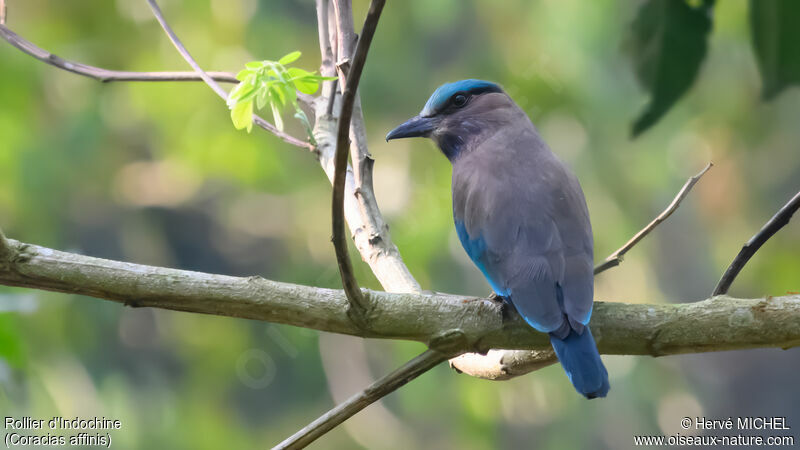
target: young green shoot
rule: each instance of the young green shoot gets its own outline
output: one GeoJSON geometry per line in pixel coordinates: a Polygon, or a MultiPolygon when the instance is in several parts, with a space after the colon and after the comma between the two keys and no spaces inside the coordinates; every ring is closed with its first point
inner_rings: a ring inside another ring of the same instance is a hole
{"type": "Polygon", "coordinates": [[[248,62],[236,76],[240,82],[230,93],[227,102],[231,112],[231,119],[236,129],[246,129],[248,133],[252,130],[254,110],[261,110],[267,107],[271,110],[276,128],[283,131],[284,125],[281,110],[288,105],[294,110],[294,116],[303,124],[311,143],[315,144],[311,125],[305,112],[300,108],[297,97],[297,91],[310,95],[316,93],[322,81],[332,80],[336,77],[326,77],[295,67],[286,67],[301,57],[301,52],[295,50],[276,61],[269,60],[248,62]]]}

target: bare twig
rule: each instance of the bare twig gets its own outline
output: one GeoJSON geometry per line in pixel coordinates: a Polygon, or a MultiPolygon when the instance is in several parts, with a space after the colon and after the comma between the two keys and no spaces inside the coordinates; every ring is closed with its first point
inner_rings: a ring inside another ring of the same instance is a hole
{"type": "Polygon", "coordinates": [[[393,372],[376,381],[366,389],[358,393],[329,411],[293,435],[274,447],[274,449],[298,449],[306,446],[369,405],[399,388],[431,369],[442,362],[448,359],[448,355],[432,350],[428,350],[408,362],[393,372]]]}
{"type": "Polygon", "coordinates": [[[369,49],[385,0],[372,0],[354,55],[342,96],[342,103],[337,132],[337,142],[334,162],[335,172],[333,185],[332,206],[332,223],[333,241],[343,286],[351,305],[355,320],[365,323],[364,319],[366,314],[367,305],[359,289],[347,248],[347,239],[345,234],[344,195],[345,182],[349,151],[349,130],[358,86],[369,49]]]}
{"type": "Polygon", "coordinates": [[[774,215],[742,248],[725,272],[715,288],[712,295],[721,295],[727,293],[731,285],[743,268],[755,253],[759,250],[761,246],[783,227],[788,224],[792,216],[800,207],[800,191],[774,215]]]}
{"type": "MultiPolygon", "coordinates": [[[[184,59],[195,71],[211,89],[219,95],[223,100],[227,100],[228,95],[215,80],[206,73],[192,57],[168,24],[163,15],[155,0],[147,0],[155,17],[173,44],[184,59]]],[[[290,144],[314,150],[314,146],[311,143],[300,140],[281,131],[258,115],[254,115],[254,123],[260,127],[270,132],[290,144]]]]}
{"type": "MultiPolygon", "coordinates": [[[[39,47],[15,33],[4,25],[0,25],[0,36],[16,48],[40,61],[58,68],[67,71],[103,82],[128,81],[156,82],[163,81],[202,81],[201,77],[196,72],[183,72],[179,71],[153,72],[116,71],[88,65],[77,62],[66,60],[39,47]]],[[[210,77],[219,82],[238,83],[234,74],[227,72],[206,72],[210,77]]]]}
{"type": "Polygon", "coordinates": [[[630,250],[652,231],[661,223],[667,219],[678,207],[694,186],[707,171],[713,166],[713,162],[709,162],[706,167],[697,174],[689,178],[667,208],[663,211],[645,227],[637,233],[627,242],[621,247],[610,255],[600,264],[594,268],[594,274],[596,275],[611,268],[619,265],[622,261],[626,253],[630,250]]]}
{"type": "Polygon", "coordinates": [[[155,0],[147,0],[150,7],[157,20],[175,47],[184,59],[195,71],[211,89],[215,91],[222,99],[226,100],[228,95],[226,91],[207,74],[203,70],[199,65],[192,57],[168,24],[155,0]]]}
{"type": "MultiPolygon", "coordinates": [[[[138,72],[109,70],[63,59],[37,46],[18,35],[4,25],[0,25],[0,36],[12,45],[27,54],[41,61],[58,68],[80,75],[89,77],[102,82],[129,81],[146,81],[150,82],[163,81],[211,81],[209,86],[225,100],[227,95],[216,82],[238,83],[234,75],[227,72],[205,72],[201,70],[197,72],[138,72]]],[[[289,144],[313,150],[313,145],[282,132],[261,117],[254,115],[254,122],[260,127],[274,134],[289,144]]],[[[297,96],[306,103],[312,102],[309,96],[297,96]]]]}
{"type": "MultiPolygon", "coordinates": [[[[111,70],[64,59],[41,48],[20,36],[5,26],[0,25],[0,36],[16,48],[40,61],[60,69],[97,80],[103,82],[160,82],[203,81],[200,75],[195,72],[171,71],[140,72],[111,70]]],[[[213,79],[218,82],[238,84],[239,82],[233,73],[218,71],[205,72],[213,79]]],[[[298,99],[309,106],[313,101],[313,96],[298,92],[298,99]]]]}

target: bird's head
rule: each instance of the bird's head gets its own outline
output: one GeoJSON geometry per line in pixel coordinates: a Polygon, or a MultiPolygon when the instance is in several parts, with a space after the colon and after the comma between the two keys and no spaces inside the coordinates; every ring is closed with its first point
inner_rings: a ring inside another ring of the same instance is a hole
{"type": "Polygon", "coordinates": [[[385,140],[413,137],[428,137],[434,140],[445,155],[452,161],[469,145],[508,119],[509,113],[518,109],[512,101],[499,85],[487,81],[467,79],[442,85],[433,93],[418,116],[413,117],[388,133],[385,140]]]}

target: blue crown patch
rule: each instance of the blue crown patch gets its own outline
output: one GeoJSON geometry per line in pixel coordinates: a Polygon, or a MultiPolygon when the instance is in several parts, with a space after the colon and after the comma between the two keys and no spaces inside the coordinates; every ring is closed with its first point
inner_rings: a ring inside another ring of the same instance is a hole
{"type": "Polygon", "coordinates": [[[474,94],[478,94],[486,92],[502,92],[500,86],[492,82],[474,79],[467,79],[445,84],[436,89],[427,102],[419,115],[426,117],[432,116],[441,110],[452,96],[459,92],[464,92],[474,94]]]}

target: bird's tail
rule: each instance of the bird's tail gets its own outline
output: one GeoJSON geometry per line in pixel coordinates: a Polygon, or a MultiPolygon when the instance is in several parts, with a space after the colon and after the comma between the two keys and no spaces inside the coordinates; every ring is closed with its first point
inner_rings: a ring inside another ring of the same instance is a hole
{"type": "Polygon", "coordinates": [[[570,330],[569,335],[562,339],[550,333],[550,340],[557,356],[567,375],[578,392],[590,399],[598,397],[605,397],[610,388],[607,371],[602,362],[593,337],[587,325],[584,329],[582,334],[578,334],[575,330],[570,330]]]}

